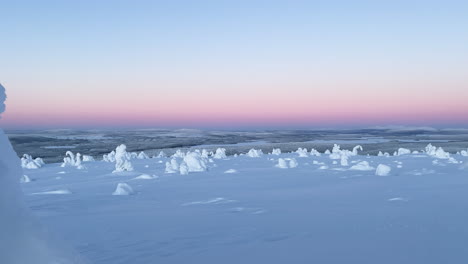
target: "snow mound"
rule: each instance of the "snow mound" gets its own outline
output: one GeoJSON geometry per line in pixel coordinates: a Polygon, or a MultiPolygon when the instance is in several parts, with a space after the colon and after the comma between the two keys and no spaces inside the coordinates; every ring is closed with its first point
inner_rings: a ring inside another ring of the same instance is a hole
{"type": "Polygon", "coordinates": [[[278,164],[274,166],[282,169],[294,168],[298,166],[298,165],[297,161],[293,158],[279,158],[278,160],[278,164]]]}
{"type": "Polygon", "coordinates": [[[144,159],[149,159],[149,157],[146,153],[142,151],[142,152],[139,153],[137,157],[137,159],[143,160],[144,159]]]}
{"type": "Polygon", "coordinates": [[[93,162],[96,160],[91,156],[87,155],[83,155],[82,160],[84,162],[93,162]]]}
{"type": "Polygon", "coordinates": [[[27,169],[36,169],[40,168],[44,165],[45,165],[44,161],[40,158],[33,159],[31,155],[26,154],[25,153],[21,159],[21,164],[22,168],[27,169]]]}
{"type": "Polygon", "coordinates": [[[233,169],[228,169],[230,170],[226,170],[224,173],[226,174],[230,174],[237,173],[237,170],[233,169]]]}
{"type": "Polygon", "coordinates": [[[225,159],[227,158],[226,153],[226,149],[224,148],[218,148],[213,156],[214,159],[225,159]]]}
{"type": "Polygon", "coordinates": [[[399,148],[397,152],[393,155],[395,156],[399,156],[411,154],[411,150],[409,149],[403,148],[399,148]]]}
{"type": "Polygon", "coordinates": [[[132,187],[126,183],[118,183],[118,184],[115,191],[114,191],[112,195],[130,195],[134,194],[134,191],[132,187]]]}
{"type": "Polygon", "coordinates": [[[66,189],[61,189],[57,190],[43,192],[33,193],[33,195],[63,195],[72,194],[72,192],[70,190],[66,189]]]}
{"type": "Polygon", "coordinates": [[[380,176],[388,176],[391,170],[391,167],[388,166],[383,164],[379,164],[376,169],[375,175],[380,176]]]}
{"type": "Polygon", "coordinates": [[[249,157],[253,158],[257,158],[262,156],[263,154],[262,150],[251,149],[246,155],[249,157]]]}
{"type": "Polygon", "coordinates": [[[115,151],[115,169],[112,173],[116,173],[128,171],[133,171],[133,167],[131,162],[130,161],[131,158],[126,151],[126,145],[122,144],[123,145],[118,146],[115,151]]]}
{"type": "Polygon", "coordinates": [[[157,157],[158,158],[163,158],[167,157],[166,153],[162,151],[161,150],[157,157]]]}
{"type": "Polygon", "coordinates": [[[468,157],[468,148],[466,151],[464,150],[463,149],[460,153],[461,156],[468,157]]]}
{"type": "Polygon", "coordinates": [[[142,174],[142,175],[135,177],[134,180],[147,180],[156,179],[159,178],[155,175],[151,175],[153,176],[146,174],[142,174]]]}
{"type": "Polygon", "coordinates": [[[31,182],[31,178],[30,180],[29,176],[25,175],[23,175],[20,180],[21,183],[27,183],[31,182]]]}
{"type": "Polygon", "coordinates": [[[295,152],[300,156],[298,157],[308,157],[308,150],[305,148],[298,148],[299,149],[295,152]]]}
{"type": "Polygon", "coordinates": [[[277,148],[275,148],[273,149],[271,154],[274,155],[280,155],[281,153],[281,149],[277,148]]]}
{"type": "Polygon", "coordinates": [[[61,167],[75,167],[78,169],[84,169],[86,168],[82,165],[81,154],[77,152],[76,157],[71,151],[67,151],[66,154],[66,155],[62,164],[61,167]]]}
{"type": "Polygon", "coordinates": [[[374,168],[370,166],[370,164],[366,161],[362,161],[356,164],[351,167],[350,166],[350,170],[367,171],[374,170],[374,168]]]}

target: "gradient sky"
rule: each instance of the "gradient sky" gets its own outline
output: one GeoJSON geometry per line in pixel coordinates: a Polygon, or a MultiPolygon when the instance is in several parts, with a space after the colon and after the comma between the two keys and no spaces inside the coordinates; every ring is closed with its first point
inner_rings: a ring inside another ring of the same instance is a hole
{"type": "Polygon", "coordinates": [[[379,125],[406,125],[450,127],[468,127],[468,5],[467,1],[264,1],[115,1],[0,1],[0,82],[6,87],[8,95],[7,110],[1,123],[6,128],[148,127],[251,128],[363,127],[379,125]]]}

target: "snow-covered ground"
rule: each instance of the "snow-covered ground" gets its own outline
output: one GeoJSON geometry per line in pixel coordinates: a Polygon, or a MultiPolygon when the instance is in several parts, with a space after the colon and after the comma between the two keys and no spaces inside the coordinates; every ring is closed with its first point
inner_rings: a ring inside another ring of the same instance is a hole
{"type": "Polygon", "coordinates": [[[27,204],[43,224],[67,241],[84,257],[92,263],[106,264],[197,263],[308,263],[409,263],[466,263],[468,257],[468,153],[449,154],[432,146],[417,152],[402,150],[392,155],[368,156],[359,155],[359,148],[345,152],[337,148],[327,154],[302,150],[292,153],[270,154],[254,149],[246,155],[224,157],[221,149],[217,154],[200,151],[187,153],[179,152],[173,157],[148,157],[127,153],[120,147],[120,163],[106,156],[107,161],[83,161],[78,165],[46,164],[37,169],[23,169],[29,180],[21,184],[27,204]]]}

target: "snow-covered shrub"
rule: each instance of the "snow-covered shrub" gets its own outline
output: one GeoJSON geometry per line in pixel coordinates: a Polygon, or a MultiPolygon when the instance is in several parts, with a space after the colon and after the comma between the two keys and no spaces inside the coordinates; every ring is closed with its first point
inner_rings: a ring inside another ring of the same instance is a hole
{"type": "Polygon", "coordinates": [[[133,189],[129,184],[125,183],[118,183],[118,184],[115,191],[114,191],[112,195],[130,195],[134,194],[134,190],[133,189]]]}
{"type": "Polygon", "coordinates": [[[170,162],[166,162],[165,174],[166,173],[175,173],[179,171],[179,165],[176,159],[174,158],[172,158],[170,162]]]}
{"type": "Polygon", "coordinates": [[[312,148],[310,152],[310,155],[313,156],[317,156],[317,157],[321,156],[321,153],[318,151],[312,148]]]}
{"type": "Polygon", "coordinates": [[[204,158],[208,159],[211,155],[212,156],[215,158],[213,152],[209,152],[205,149],[204,148],[201,152],[201,157],[204,158]]]}
{"type": "Polygon", "coordinates": [[[227,158],[226,153],[226,149],[224,148],[218,148],[213,156],[214,159],[225,159],[227,158]]]}
{"type": "Polygon", "coordinates": [[[162,151],[161,150],[157,157],[158,158],[163,158],[167,157],[166,153],[162,151]]]}
{"type": "Polygon", "coordinates": [[[324,154],[329,155],[331,154],[330,150],[328,148],[324,153],[324,154]]]}
{"type": "Polygon", "coordinates": [[[137,159],[141,159],[141,160],[145,159],[149,159],[149,157],[146,153],[142,151],[143,152],[141,152],[138,154],[137,159]]]}
{"type": "Polygon", "coordinates": [[[362,161],[358,163],[357,164],[350,167],[350,170],[354,170],[365,171],[373,170],[374,168],[370,166],[370,164],[366,161],[362,161]]]}
{"type": "Polygon", "coordinates": [[[44,161],[40,158],[33,159],[31,155],[26,154],[25,153],[21,159],[21,164],[22,168],[27,169],[36,169],[40,168],[44,165],[45,165],[44,161]]]}
{"type": "Polygon", "coordinates": [[[112,162],[112,163],[116,161],[115,159],[115,155],[116,155],[115,151],[112,151],[108,154],[104,154],[103,157],[103,161],[108,162],[112,162]]]}
{"type": "Polygon", "coordinates": [[[438,148],[432,145],[433,144],[428,144],[425,149],[426,154],[432,157],[440,159],[450,159],[450,153],[446,152],[440,147],[438,148]]]}
{"type": "Polygon", "coordinates": [[[246,155],[249,157],[253,158],[257,158],[262,156],[263,154],[262,150],[251,149],[246,155]]]}
{"type": "Polygon", "coordinates": [[[398,156],[411,154],[411,150],[404,148],[399,148],[398,151],[397,151],[395,156],[398,156]]]}
{"type": "Polygon", "coordinates": [[[131,157],[128,154],[126,150],[126,145],[122,144],[123,145],[118,146],[115,151],[115,169],[112,173],[116,173],[128,171],[133,171],[133,167],[131,161],[130,162],[131,157]]]}
{"type": "Polygon", "coordinates": [[[73,152],[69,151],[67,151],[63,162],[61,165],[61,167],[75,167],[78,169],[84,169],[86,168],[82,165],[81,154],[77,152],[76,157],[73,152]]]}
{"type": "Polygon", "coordinates": [[[388,166],[383,164],[379,164],[376,169],[375,175],[380,176],[388,176],[391,170],[391,167],[388,166]]]}
{"type": "Polygon", "coordinates": [[[184,161],[180,166],[179,171],[181,175],[185,175],[189,174],[189,169],[186,163],[184,161]]]}
{"type": "Polygon", "coordinates": [[[464,151],[466,150],[462,150],[460,153],[460,155],[465,156],[463,157],[468,157],[468,150],[464,151]]]}
{"type": "Polygon", "coordinates": [[[200,154],[196,152],[188,152],[185,156],[183,160],[183,163],[187,164],[188,172],[199,172],[206,171],[207,169],[207,160],[203,158],[202,158],[200,154]]]}
{"type": "Polygon", "coordinates": [[[277,148],[273,148],[272,153],[270,154],[275,155],[280,155],[281,153],[281,149],[277,148]]]}
{"type": "Polygon", "coordinates": [[[183,152],[179,149],[178,149],[175,154],[172,155],[173,158],[183,158],[185,157],[185,153],[183,152]]]}
{"type": "Polygon", "coordinates": [[[295,152],[300,156],[298,157],[308,157],[308,150],[305,148],[298,148],[299,149],[295,152]]]}

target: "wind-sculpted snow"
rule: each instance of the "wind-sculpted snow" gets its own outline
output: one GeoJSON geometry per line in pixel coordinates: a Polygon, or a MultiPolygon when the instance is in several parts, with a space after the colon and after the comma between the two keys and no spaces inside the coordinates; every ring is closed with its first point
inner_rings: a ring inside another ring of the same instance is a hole
{"type": "Polygon", "coordinates": [[[67,151],[66,153],[66,157],[65,157],[61,167],[75,167],[78,169],[85,169],[86,167],[82,165],[81,153],[77,153],[76,155],[72,152],[71,151],[67,151]]]}
{"type": "Polygon", "coordinates": [[[215,159],[225,159],[227,158],[226,153],[226,149],[224,148],[218,148],[214,154],[213,157],[215,159]]]}
{"type": "Polygon", "coordinates": [[[21,165],[23,169],[38,169],[45,165],[44,161],[40,158],[32,159],[34,158],[30,155],[26,154],[25,153],[21,159],[21,165]]]}
{"type": "Polygon", "coordinates": [[[254,158],[258,158],[262,156],[263,154],[262,150],[252,149],[246,154],[249,157],[254,158]]]}
{"type": "Polygon", "coordinates": [[[391,171],[391,167],[387,165],[381,164],[379,164],[376,169],[375,175],[376,174],[378,176],[387,176],[389,175],[391,171]]]}

